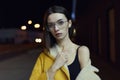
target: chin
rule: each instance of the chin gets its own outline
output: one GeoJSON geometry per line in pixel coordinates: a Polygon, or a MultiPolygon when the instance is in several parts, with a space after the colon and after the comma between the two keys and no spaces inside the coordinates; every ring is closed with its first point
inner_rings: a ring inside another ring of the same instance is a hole
{"type": "Polygon", "coordinates": [[[63,40],[65,38],[61,36],[62,37],[56,37],[57,40],[63,40]]]}

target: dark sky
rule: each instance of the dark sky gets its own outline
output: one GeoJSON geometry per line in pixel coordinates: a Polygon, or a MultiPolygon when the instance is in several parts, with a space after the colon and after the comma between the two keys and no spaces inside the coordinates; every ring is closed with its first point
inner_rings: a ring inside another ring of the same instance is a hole
{"type": "MultiPolygon", "coordinates": [[[[36,23],[36,22],[41,23],[42,23],[43,19],[43,15],[46,9],[48,9],[49,6],[54,5],[61,5],[65,7],[70,11],[72,10],[72,0],[0,0],[0,28],[19,28],[21,24],[22,25],[23,25],[27,23],[27,20],[31,19],[32,20],[36,23]]],[[[78,12],[82,11],[83,13],[83,9],[86,7],[87,3],[86,4],[87,0],[77,0],[77,11],[78,9],[77,13],[78,12]]]]}

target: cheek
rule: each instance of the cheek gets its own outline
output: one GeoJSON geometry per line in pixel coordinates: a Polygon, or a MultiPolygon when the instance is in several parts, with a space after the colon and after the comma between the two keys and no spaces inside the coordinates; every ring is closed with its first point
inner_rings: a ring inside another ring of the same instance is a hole
{"type": "Polygon", "coordinates": [[[62,31],[64,35],[65,34],[66,35],[68,33],[69,29],[68,28],[64,28],[62,31]]]}
{"type": "Polygon", "coordinates": [[[68,32],[69,28],[67,26],[66,28],[65,26],[64,31],[68,32]]]}

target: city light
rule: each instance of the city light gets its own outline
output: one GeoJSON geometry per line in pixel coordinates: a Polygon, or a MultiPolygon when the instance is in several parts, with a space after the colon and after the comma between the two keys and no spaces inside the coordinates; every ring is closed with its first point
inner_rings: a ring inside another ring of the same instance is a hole
{"type": "Polygon", "coordinates": [[[29,25],[32,24],[32,20],[28,20],[28,23],[29,25]]]}
{"type": "Polygon", "coordinates": [[[40,38],[36,38],[35,41],[37,43],[41,43],[42,41],[42,39],[40,38]]]}
{"type": "Polygon", "coordinates": [[[40,28],[40,24],[36,24],[35,23],[34,28],[40,28]]]}
{"type": "Polygon", "coordinates": [[[25,25],[23,26],[21,26],[21,30],[26,30],[27,28],[25,25]]]}
{"type": "Polygon", "coordinates": [[[76,36],[76,29],[74,27],[73,32],[73,36],[76,36]]]}

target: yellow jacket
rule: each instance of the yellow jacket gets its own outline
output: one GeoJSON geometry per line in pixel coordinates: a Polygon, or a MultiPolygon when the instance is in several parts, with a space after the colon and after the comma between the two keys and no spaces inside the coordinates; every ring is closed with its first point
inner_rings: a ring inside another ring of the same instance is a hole
{"type": "MultiPolygon", "coordinates": [[[[49,68],[50,68],[53,63],[55,59],[54,57],[50,55],[48,51],[45,51],[41,53],[36,62],[31,75],[29,80],[47,80],[47,73],[46,73],[49,68]]],[[[64,66],[60,68],[56,73],[54,78],[56,78],[53,80],[70,80],[70,76],[68,71],[66,67],[64,67],[64,66]]]]}
{"type": "MultiPolygon", "coordinates": [[[[36,62],[31,75],[29,80],[49,80],[47,77],[47,71],[52,65],[55,59],[52,55],[49,55],[51,54],[47,51],[45,51],[41,53],[36,62]]],[[[91,65],[91,60],[89,60],[88,64],[82,69],[81,70],[76,79],[74,80],[101,80],[101,78],[94,72],[96,72],[100,71],[95,67],[91,65]]],[[[62,67],[57,71],[55,75],[54,80],[70,80],[70,77],[68,69],[64,66],[62,67]]]]}

